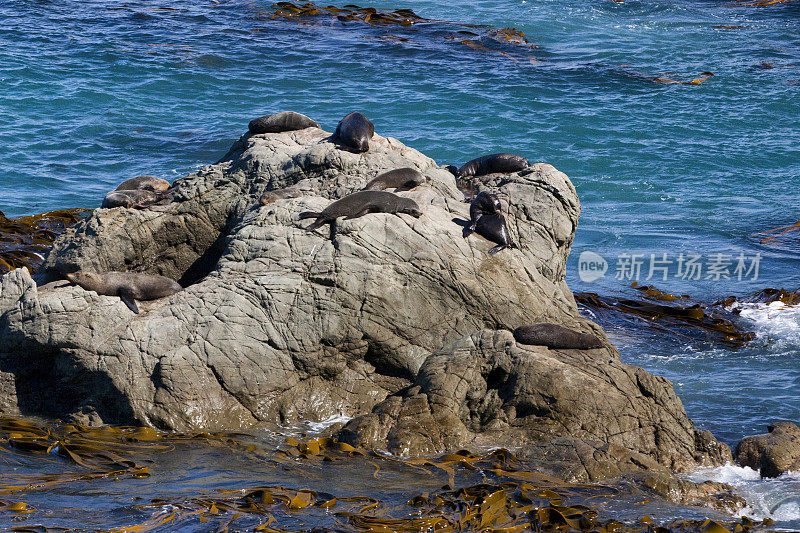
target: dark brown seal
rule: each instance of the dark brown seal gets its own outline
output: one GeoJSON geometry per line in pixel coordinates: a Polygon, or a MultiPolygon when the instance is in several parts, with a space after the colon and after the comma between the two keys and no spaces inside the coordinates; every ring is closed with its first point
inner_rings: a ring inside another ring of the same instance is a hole
{"type": "Polygon", "coordinates": [[[333,139],[342,145],[358,153],[369,151],[369,140],[374,136],[374,125],[368,118],[359,112],[351,112],[339,121],[333,139]]]}
{"type": "MultiPolygon", "coordinates": [[[[516,246],[511,240],[507,228],[505,220],[502,214],[484,214],[474,223],[474,232],[483,237],[491,242],[498,243],[488,251],[488,255],[493,255],[506,248],[516,248],[516,246]]],[[[463,231],[464,238],[468,237],[472,232],[470,226],[466,226],[463,231]]]]}
{"type": "Polygon", "coordinates": [[[522,170],[530,166],[528,160],[521,156],[507,153],[498,153],[484,156],[471,160],[458,169],[457,177],[462,178],[472,176],[479,176],[494,173],[508,173],[522,170]]]}
{"type": "Polygon", "coordinates": [[[259,201],[261,205],[267,205],[279,200],[283,199],[296,198],[302,196],[302,191],[291,187],[280,189],[265,192],[260,198],[259,201]]]}
{"type": "Polygon", "coordinates": [[[497,215],[501,214],[501,204],[498,198],[494,195],[485,191],[481,191],[472,201],[470,207],[470,224],[464,230],[464,237],[475,231],[478,220],[484,215],[497,215]]]}
{"type": "Polygon", "coordinates": [[[170,183],[163,179],[147,175],[142,175],[123,181],[115,190],[119,191],[128,190],[144,190],[156,192],[160,192],[168,190],[170,187],[170,183]]]}
{"type": "Polygon", "coordinates": [[[387,191],[359,191],[342,198],[332,203],[321,212],[304,212],[299,215],[299,219],[317,218],[312,224],[305,228],[309,232],[325,224],[333,224],[339,216],[347,219],[353,219],[369,213],[404,213],[419,217],[422,213],[417,203],[412,199],[403,197],[387,191]]]}
{"type": "Polygon", "coordinates": [[[416,169],[408,167],[404,167],[385,172],[379,175],[368,183],[363,190],[383,190],[388,188],[392,188],[406,190],[411,189],[424,183],[426,177],[416,169]]]}
{"type": "Polygon", "coordinates": [[[130,208],[143,209],[157,202],[171,197],[170,191],[153,191],[147,190],[136,189],[132,190],[115,190],[108,193],[103,200],[101,207],[106,208],[123,207],[130,208]]]}
{"type": "Polygon", "coordinates": [[[84,271],[64,274],[66,278],[73,283],[80,286],[85,290],[94,291],[101,295],[118,296],[135,313],[139,313],[135,300],[153,300],[169,296],[182,290],[181,286],[173,280],[163,276],[139,273],[121,272],[112,271],[103,273],[96,273],[84,271]]]}
{"type": "Polygon", "coordinates": [[[575,331],[562,326],[550,323],[536,323],[519,327],[514,330],[513,335],[516,341],[522,344],[533,345],[541,345],[556,349],[591,349],[604,347],[602,341],[594,335],[575,331]]]}
{"type": "Polygon", "coordinates": [[[319,124],[315,121],[304,115],[291,111],[285,111],[259,117],[250,121],[248,126],[249,132],[253,134],[272,133],[276,133],[299,130],[312,127],[316,128],[320,128],[319,124]]]}

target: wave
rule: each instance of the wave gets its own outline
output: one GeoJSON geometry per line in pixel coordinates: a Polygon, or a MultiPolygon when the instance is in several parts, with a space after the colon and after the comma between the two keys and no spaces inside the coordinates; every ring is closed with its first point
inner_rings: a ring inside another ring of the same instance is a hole
{"type": "Polygon", "coordinates": [[[729,463],[720,467],[707,467],[698,469],[686,476],[690,481],[701,482],[709,480],[728,484],[734,487],[737,493],[746,500],[747,506],[736,515],[745,515],[756,520],[762,520],[768,518],[780,523],[782,527],[800,528],[800,472],[788,472],[777,478],[767,479],[762,479],[758,471],[747,467],[741,467],[729,463]]]}

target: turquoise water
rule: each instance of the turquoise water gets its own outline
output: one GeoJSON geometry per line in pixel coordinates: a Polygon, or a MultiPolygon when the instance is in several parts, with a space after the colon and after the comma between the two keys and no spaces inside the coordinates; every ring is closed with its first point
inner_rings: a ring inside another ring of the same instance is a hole
{"type": "MultiPolygon", "coordinates": [[[[696,252],[707,262],[716,254],[759,259],[759,278],[680,280],[672,263],[665,282],[658,276],[648,282],[707,301],[730,295],[745,295],[769,286],[796,290],[800,284],[798,236],[763,245],[753,233],[800,221],[800,2],[760,8],[710,1],[504,0],[457,3],[438,0],[372,3],[379,9],[410,8],[427,18],[498,28],[515,26],[538,48],[524,53],[512,46],[488,45],[496,51],[478,51],[446,37],[463,27],[435,22],[406,27],[377,27],[322,18],[303,25],[269,18],[270,3],[242,0],[191,2],[128,1],[0,3],[0,170],[0,210],[10,217],[66,207],[98,207],[106,191],[126,178],[145,173],[172,180],[220,158],[253,117],[289,108],[309,115],[331,132],[344,114],[357,109],[372,119],[379,134],[394,137],[444,163],[460,164],[486,152],[509,151],[552,164],[570,176],[584,206],[567,276],[572,290],[615,294],[626,289],[631,280],[614,278],[622,254],[667,255],[669,260],[696,252]],[[586,250],[600,254],[609,264],[605,278],[586,283],[579,278],[578,256],[586,250]],[[690,82],[708,70],[715,75],[700,85],[656,83],[655,76],[690,82]]],[[[732,445],[775,419],[800,420],[800,312],[756,306],[742,313],[760,337],[747,348],[738,350],[678,342],[624,326],[607,325],[624,360],[670,377],[693,420],[732,445]]],[[[800,489],[789,494],[800,502],[800,489]]]]}

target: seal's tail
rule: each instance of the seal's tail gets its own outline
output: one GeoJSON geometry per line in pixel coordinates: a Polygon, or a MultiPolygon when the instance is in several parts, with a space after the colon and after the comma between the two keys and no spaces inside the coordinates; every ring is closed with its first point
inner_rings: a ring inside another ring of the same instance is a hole
{"type": "Polygon", "coordinates": [[[304,212],[300,213],[298,218],[301,220],[311,218],[317,218],[319,217],[321,213],[317,212],[305,211],[307,212],[304,212]]]}

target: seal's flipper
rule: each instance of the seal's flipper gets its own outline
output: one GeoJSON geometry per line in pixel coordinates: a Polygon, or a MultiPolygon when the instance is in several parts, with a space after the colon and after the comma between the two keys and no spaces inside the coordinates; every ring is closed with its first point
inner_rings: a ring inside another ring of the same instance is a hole
{"type": "Polygon", "coordinates": [[[125,303],[128,308],[135,313],[139,315],[139,310],[134,298],[129,291],[125,289],[121,289],[119,292],[119,296],[123,303],[125,303]]]}
{"type": "Polygon", "coordinates": [[[298,219],[301,220],[311,218],[317,218],[319,217],[321,213],[317,212],[305,211],[307,212],[302,212],[298,215],[298,219]]]}
{"type": "Polygon", "coordinates": [[[317,220],[308,226],[304,228],[307,232],[311,232],[325,224],[324,220],[318,218],[317,220]]]}
{"type": "Polygon", "coordinates": [[[466,238],[474,232],[474,227],[472,226],[465,226],[462,231],[462,234],[463,238],[466,238]]]}
{"type": "Polygon", "coordinates": [[[505,244],[501,244],[494,247],[489,250],[488,253],[489,255],[493,255],[505,248],[509,246],[505,244]]]}

